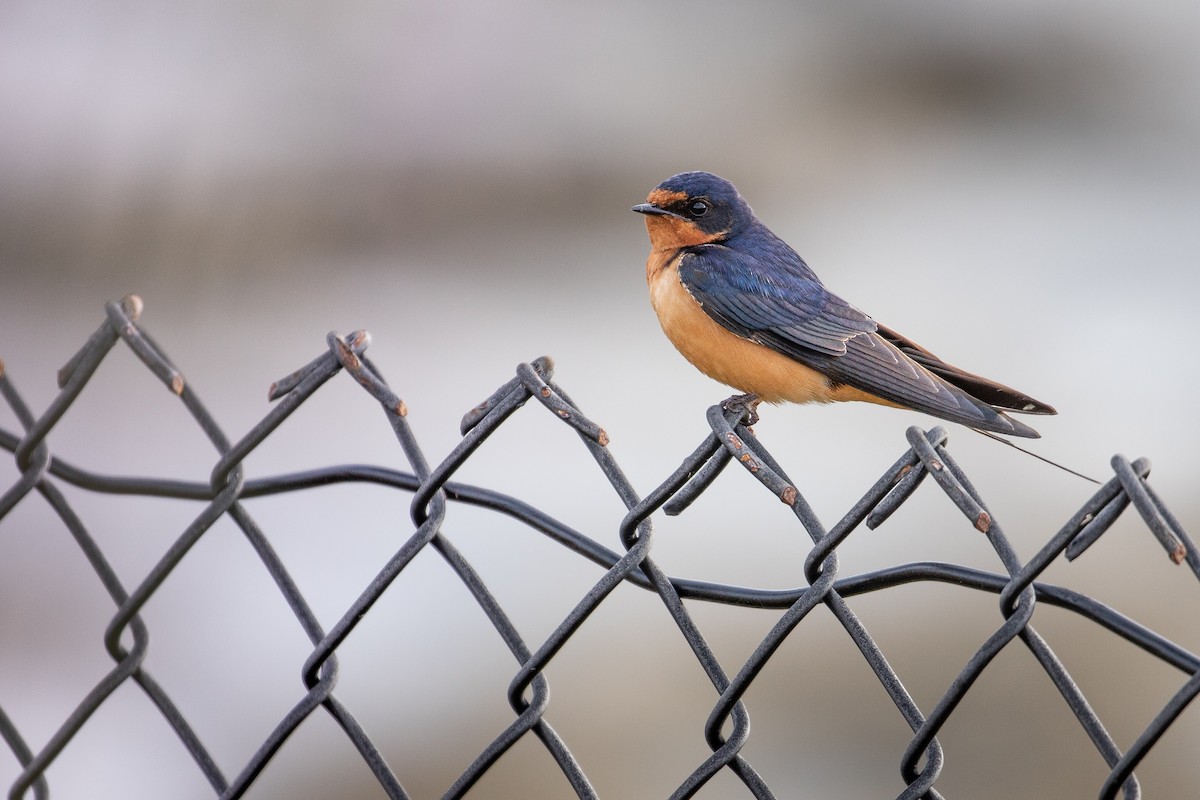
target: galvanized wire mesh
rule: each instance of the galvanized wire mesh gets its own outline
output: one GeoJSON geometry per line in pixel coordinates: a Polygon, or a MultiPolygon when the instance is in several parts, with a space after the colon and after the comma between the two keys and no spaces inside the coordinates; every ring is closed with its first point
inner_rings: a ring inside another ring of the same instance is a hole
{"type": "Polygon", "coordinates": [[[336,693],[339,648],[396,578],[426,548],[450,565],[517,663],[507,694],[513,718],[444,791],[444,798],[463,797],[516,742],[532,735],[555,761],[577,798],[598,797],[584,769],[549,722],[547,665],[618,585],[627,582],[657,594],[713,687],[715,700],[702,733],[712,754],[684,776],[670,797],[691,798],[723,770],[737,776],[747,797],[770,798],[778,790],[741,755],[749,737],[750,711],[743,696],[780,646],[814,608],[825,606],[853,642],[913,735],[899,759],[898,798],[936,798],[945,756],[938,734],[995,656],[1016,640],[1029,649],[1110,771],[1096,776],[1099,797],[1141,797],[1134,769],[1200,690],[1200,657],[1090,597],[1037,580],[1053,561],[1078,557],[1131,506],[1170,557],[1200,578],[1200,552],[1148,483],[1149,462],[1113,457],[1113,476],[1028,560],[1021,560],[972,484],[945,449],[945,431],[908,429],[908,448],[836,524],[826,529],[794,482],[745,423],[745,408],[713,406],[704,439],[662,483],[641,497],[608,451],[606,431],[583,415],[553,379],[548,358],[518,366],[515,377],[463,417],[460,443],[436,465],[428,461],[406,419],[407,409],[365,354],[368,334],[328,335],[328,350],[271,387],[272,411],[238,440],[230,440],[163,351],[138,323],[142,304],[134,295],[107,305],[105,321],[59,373],[60,392],[40,415],[29,408],[0,364],[0,393],[24,429],[21,433],[0,430],[0,446],[13,453],[19,477],[0,497],[0,537],[11,510],[26,497],[38,497],[59,517],[109,595],[114,609],[102,641],[114,665],[46,739],[32,743],[0,704],[0,732],[20,770],[9,797],[48,797],[47,770],[121,685],[138,685],[168,724],[217,797],[241,798],[304,720],[319,709],[331,715],[389,797],[408,798],[403,780],[336,693]],[[150,632],[140,613],[197,542],[222,518],[232,519],[250,543],[311,643],[298,700],[244,765],[220,765],[164,687],[144,667],[150,632]],[[411,493],[411,534],[335,623],[324,627],[243,501],[332,483],[366,481],[411,493]],[[47,438],[118,341],[124,343],[182,403],[218,454],[208,483],[97,474],[51,456],[47,438]],[[653,561],[653,513],[681,514],[732,462],[748,472],[791,511],[813,543],[804,563],[806,587],[770,591],[670,577],[653,561]],[[512,496],[451,480],[481,444],[531,399],[573,429],[628,512],[617,527],[622,551],[615,551],[512,496]],[[469,504],[514,518],[606,570],[543,642],[527,642],[469,561],[441,532],[448,505],[469,504]],[[848,602],[856,596],[920,581],[946,582],[999,596],[1002,618],[932,706],[921,709],[848,602]],[[1031,623],[1040,602],[1066,609],[1182,672],[1179,687],[1134,741],[1118,746],[1063,664],[1031,623]],[[267,478],[247,477],[245,458],[326,382],[344,371],[379,404],[412,470],[365,466],[319,469],[267,478]],[[928,477],[958,507],[970,525],[984,535],[1004,569],[1000,574],[947,563],[910,563],[850,577],[839,574],[837,549],[855,529],[880,526],[928,477]],[[63,491],[64,484],[93,492],[199,500],[203,509],[136,584],[125,585],[63,491]],[[781,610],[773,626],[744,664],[723,665],[706,641],[685,600],[781,610]]]}

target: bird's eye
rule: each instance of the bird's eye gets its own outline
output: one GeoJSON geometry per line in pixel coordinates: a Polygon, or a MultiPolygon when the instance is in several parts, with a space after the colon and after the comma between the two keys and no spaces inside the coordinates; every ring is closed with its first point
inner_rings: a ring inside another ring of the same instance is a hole
{"type": "Polygon", "coordinates": [[[693,217],[702,217],[709,211],[710,207],[709,203],[704,200],[695,200],[690,205],[688,209],[689,214],[693,217]]]}

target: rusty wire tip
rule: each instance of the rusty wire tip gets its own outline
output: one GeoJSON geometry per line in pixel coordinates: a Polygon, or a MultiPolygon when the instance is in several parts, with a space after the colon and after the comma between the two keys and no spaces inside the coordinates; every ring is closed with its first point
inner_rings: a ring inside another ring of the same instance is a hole
{"type": "Polygon", "coordinates": [[[354,351],[354,345],[349,344],[338,337],[330,337],[329,340],[335,352],[335,354],[344,367],[352,371],[356,371],[360,369],[362,365],[359,356],[354,351]]]}
{"type": "Polygon", "coordinates": [[[1180,542],[1176,546],[1169,554],[1170,559],[1177,565],[1183,562],[1186,558],[1187,553],[1186,549],[1180,542]]]}
{"type": "Polygon", "coordinates": [[[408,414],[408,408],[404,401],[398,399],[394,408],[394,412],[401,417],[406,417],[408,414]]]}
{"type": "Polygon", "coordinates": [[[484,401],[464,414],[460,421],[459,428],[460,435],[464,436],[480,422],[492,406],[489,401],[484,401]]]}
{"type": "Polygon", "coordinates": [[[544,355],[533,360],[529,365],[544,379],[549,379],[553,374],[555,367],[555,363],[552,357],[548,355],[544,355]]]}
{"type": "Polygon", "coordinates": [[[274,401],[284,396],[297,386],[300,382],[305,374],[303,370],[298,370],[270,384],[268,388],[267,397],[268,401],[274,401]]]}
{"type": "Polygon", "coordinates": [[[606,431],[602,427],[596,436],[596,440],[599,445],[604,446],[609,445],[610,439],[606,431]]]}
{"type": "Polygon", "coordinates": [[[365,329],[360,329],[349,334],[347,338],[347,344],[351,347],[357,349],[364,349],[370,345],[371,341],[371,334],[365,329]]]}
{"type": "Polygon", "coordinates": [[[990,529],[992,520],[989,513],[985,511],[981,511],[974,521],[974,527],[982,533],[987,533],[990,529]]]}
{"type": "Polygon", "coordinates": [[[144,308],[144,302],[137,294],[128,294],[120,302],[121,310],[132,320],[137,320],[140,316],[144,308]]]}
{"type": "Polygon", "coordinates": [[[181,396],[185,387],[185,379],[181,374],[177,373],[171,376],[169,383],[170,390],[177,396],[181,396]]]}
{"type": "Polygon", "coordinates": [[[788,506],[794,505],[798,496],[798,492],[794,486],[788,485],[781,491],[779,496],[781,501],[788,506]]]}

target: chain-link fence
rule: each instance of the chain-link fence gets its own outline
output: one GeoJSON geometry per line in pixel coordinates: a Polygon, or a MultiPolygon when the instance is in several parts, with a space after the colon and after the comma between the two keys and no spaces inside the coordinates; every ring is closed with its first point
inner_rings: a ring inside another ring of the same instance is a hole
{"type": "MultiPolygon", "coordinates": [[[[431,464],[406,420],[407,409],[365,354],[368,334],[329,335],[327,351],[271,387],[272,411],[238,440],[231,441],[157,343],[138,324],[142,302],[132,296],[107,305],[107,318],[58,375],[60,392],[42,413],[31,411],[0,366],[0,392],[24,431],[0,431],[0,445],[13,454],[19,477],[0,497],[0,543],[14,523],[11,513],[21,503],[40,502],[53,510],[109,596],[114,610],[102,638],[113,667],[45,737],[46,720],[26,724],[5,711],[8,701],[0,694],[0,731],[20,772],[10,789],[11,798],[49,797],[54,763],[120,688],[136,683],[164,719],[216,797],[242,797],[306,719],[318,711],[331,716],[388,797],[406,798],[405,775],[394,772],[385,753],[336,693],[339,648],[421,551],[435,551],[456,574],[516,663],[507,692],[512,718],[443,791],[446,798],[463,797],[518,741],[535,740],[553,760],[576,797],[598,797],[589,773],[551,724],[547,666],[613,591],[625,581],[657,595],[711,685],[714,699],[702,732],[711,754],[679,779],[671,798],[696,796],[717,776],[735,776],[742,797],[796,796],[744,758],[753,708],[746,693],[780,647],[813,610],[823,606],[850,639],[913,735],[900,754],[895,796],[936,798],[946,756],[939,735],[996,655],[1019,640],[1043,671],[1108,769],[1096,771],[1095,786],[1099,797],[1140,797],[1136,768],[1200,690],[1200,657],[1089,596],[1038,580],[1054,561],[1077,558],[1130,508],[1171,557],[1200,578],[1200,553],[1146,480],[1148,461],[1112,458],[1113,475],[1028,561],[1019,557],[983,500],[945,448],[945,431],[908,429],[908,448],[836,524],[826,528],[780,464],[744,422],[744,409],[715,406],[708,413],[705,438],[671,475],[644,496],[635,490],[607,448],[607,435],[554,383],[548,358],[518,366],[516,376],[462,418],[460,443],[443,459],[431,464]],[[168,691],[144,666],[151,634],[143,610],[215,522],[233,520],[267,570],[311,644],[294,704],[245,763],[221,765],[168,691]],[[244,500],[345,482],[368,482],[411,494],[411,533],[333,625],[324,626],[244,500]],[[208,483],[98,474],[53,456],[46,441],[110,351],[120,341],[180,400],[218,454],[208,483]],[[789,508],[813,544],[803,564],[807,585],[793,590],[762,590],[668,576],[653,559],[652,514],[680,515],[734,462],[789,508]],[[573,429],[628,513],[615,525],[622,550],[614,550],[511,495],[452,480],[481,444],[530,400],[573,429]],[[544,640],[528,642],[467,557],[442,532],[452,505],[467,504],[517,520],[605,571],[544,640]],[[851,607],[852,598],[919,582],[941,582],[998,596],[1002,615],[934,703],[920,707],[880,647],[851,607]],[[411,468],[407,472],[378,466],[334,467],[265,478],[247,476],[245,459],[326,382],[344,371],[378,402],[411,468]],[[1060,607],[1179,671],[1169,698],[1132,741],[1116,742],[1061,660],[1031,622],[1040,603],[1060,607]],[[837,550],[855,530],[881,526],[929,478],[989,543],[1004,571],[996,572],[939,562],[907,563],[859,575],[840,575],[837,550]],[[203,508],[136,583],[123,582],[65,491],[65,487],[92,492],[199,501],[203,508]],[[688,606],[697,602],[780,610],[773,625],[744,663],[721,663],[688,606]]],[[[0,692],[20,691],[9,680],[0,692]]]]}

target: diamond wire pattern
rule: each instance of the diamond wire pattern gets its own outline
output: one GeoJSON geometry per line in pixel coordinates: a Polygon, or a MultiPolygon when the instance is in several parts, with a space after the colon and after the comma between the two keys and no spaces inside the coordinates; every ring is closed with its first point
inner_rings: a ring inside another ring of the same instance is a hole
{"type": "Polygon", "coordinates": [[[139,321],[143,303],[133,295],[107,305],[103,324],[58,374],[60,392],[40,415],[29,409],[0,363],[0,393],[24,429],[20,434],[0,429],[0,445],[12,453],[20,477],[0,495],[0,537],[7,514],[27,496],[38,496],[61,520],[113,602],[112,615],[102,640],[113,665],[44,742],[30,743],[0,704],[0,733],[21,770],[8,797],[49,797],[47,770],[92,716],[125,682],[134,682],[157,708],[210,786],[215,797],[240,798],[301,723],[319,709],[333,717],[389,798],[409,798],[402,781],[352,713],[337,697],[338,648],[418,553],[431,548],[450,566],[512,654],[515,669],[506,695],[513,718],[463,770],[442,796],[462,798],[515,742],[534,735],[558,766],[578,798],[598,797],[581,764],[549,722],[548,664],[607,596],[624,581],[656,594],[714,688],[714,703],[702,732],[712,754],[681,779],[671,798],[692,798],[714,775],[729,769],[752,798],[776,797],[768,781],[741,754],[751,726],[744,694],[787,637],[819,606],[828,610],[850,638],[913,733],[899,760],[898,798],[941,798],[936,785],[946,757],[938,735],[977,679],[1003,649],[1018,642],[1030,651],[1110,770],[1097,778],[1100,798],[1142,796],[1133,770],[1200,691],[1200,658],[1095,599],[1037,579],[1057,558],[1076,559],[1131,507],[1170,558],[1200,579],[1200,552],[1147,481],[1149,461],[1112,457],[1113,476],[1027,561],[1018,556],[998,521],[946,449],[945,430],[907,430],[908,449],[833,527],[824,527],[797,486],[747,425],[745,408],[713,406],[702,442],[663,483],[641,497],[607,449],[607,436],[553,381],[553,364],[547,357],[517,366],[516,375],[463,417],[460,443],[437,464],[430,463],[407,422],[407,408],[366,355],[367,332],[328,336],[326,351],[269,389],[274,405],[268,415],[237,440],[229,438],[139,321]],[[143,667],[150,633],[139,612],[205,533],[224,516],[232,520],[253,548],[313,647],[302,667],[296,702],[244,764],[228,771],[218,764],[167,692],[143,667]],[[338,482],[377,483],[410,494],[411,533],[339,619],[327,628],[322,625],[243,501],[338,482]],[[217,458],[207,483],[98,474],[52,457],[46,440],[111,349],[122,342],[182,403],[213,447],[217,458]],[[764,590],[671,577],[652,559],[654,512],[679,515],[732,463],[745,470],[792,513],[813,544],[804,562],[805,586],[790,590],[764,590]],[[613,550],[512,496],[452,479],[482,443],[530,400],[573,429],[628,512],[616,525],[621,551],[613,550]],[[919,581],[945,582],[999,596],[999,620],[931,708],[920,709],[848,602],[856,596],[919,581]],[[606,570],[543,642],[527,642],[466,557],[441,533],[449,509],[460,502],[510,516],[606,570]],[[1055,653],[1032,624],[1039,602],[1066,609],[1181,671],[1182,684],[1137,738],[1121,750],[1055,653]],[[372,466],[341,466],[263,478],[247,478],[242,462],[300,405],[340,372],[352,377],[378,404],[409,464],[410,472],[372,466]],[[909,563],[858,575],[840,575],[837,549],[855,530],[877,528],[929,478],[987,541],[1002,568],[998,573],[938,562],[909,563]],[[92,491],[204,501],[203,508],[136,585],[124,585],[61,490],[62,483],[92,491]],[[744,663],[726,666],[717,659],[683,601],[779,609],[779,618],[744,663]]]}

